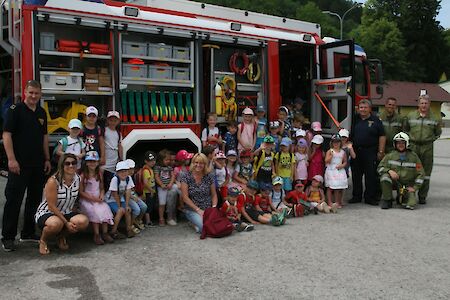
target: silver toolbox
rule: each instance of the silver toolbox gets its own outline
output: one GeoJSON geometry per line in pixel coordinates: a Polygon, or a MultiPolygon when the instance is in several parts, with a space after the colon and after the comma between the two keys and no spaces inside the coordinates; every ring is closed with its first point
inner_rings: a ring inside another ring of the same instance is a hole
{"type": "Polygon", "coordinates": [[[69,90],[82,91],[82,86],[83,79],[84,73],[68,72],[62,72],[44,71],[40,71],[40,79],[43,89],[60,90],[69,90]]]}

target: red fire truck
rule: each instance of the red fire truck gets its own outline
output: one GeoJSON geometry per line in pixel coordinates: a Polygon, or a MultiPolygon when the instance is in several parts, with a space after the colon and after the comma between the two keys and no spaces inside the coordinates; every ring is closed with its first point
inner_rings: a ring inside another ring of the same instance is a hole
{"type": "Polygon", "coordinates": [[[39,80],[43,86],[42,106],[46,109],[50,134],[55,142],[65,131],[70,118],[82,118],[86,106],[95,105],[103,118],[108,110],[115,109],[121,112],[124,154],[128,157],[137,157],[146,149],[157,150],[166,147],[176,150],[183,147],[196,152],[202,147],[199,136],[207,112],[216,111],[222,124],[232,119],[237,120],[243,108],[264,105],[267,109],[268,120],[276,119],[278,107],[299,97],[305,100],[304,114],[311,121],[321,121],[326,134],[332,134],[339,127],[351,129],[354,106],[361,99],[371,97],[370,66],[363,49],[354,45],[352,41],[338,41],[320,37],[320,25],[312,23],[183,0],[132,0],[124,2],[105,0],[1,0],[0,27],[0,79],[1,97],[20,101],[25,81],[32,79],[39,80]]]}

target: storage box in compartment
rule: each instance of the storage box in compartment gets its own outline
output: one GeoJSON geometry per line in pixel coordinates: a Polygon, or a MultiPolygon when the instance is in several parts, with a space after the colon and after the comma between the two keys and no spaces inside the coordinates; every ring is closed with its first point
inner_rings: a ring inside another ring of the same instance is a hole
{"type": "Polygon", "coordinates": [[[137,42],[123,41],[122,46],[122,53],[124,54],[138,56],[147,56],[148,50],[148,48],[147,43],[139,42],[137,42]]]}
{"type": "Polygon", "coordinates": [[[149,56],[157,58],[172,58],[172,46],[164,44],[156,44],[150,43],[148,44],[149,50],[149,56]]]}
{"type": "Polygon", "coordinates": [[[189,68],[185,68],[175,67],[173,69],[173,80],[190,80],[190,75],[189,77],[190,72],[189,68]]]}
{"type": "Polygon", "coordinates": [[[50,32],[41,32],[40,35],[40,50],[45,50],[54,51],[55,49],[55,34],[50,32]]]}
{"type": "Polygon", "coordinates": [[[173,49],[173,58],[175,59],[188,60],[190,59],[190,55],[189,48],[187,47],[180,47],[174,46],[173,49]]]}
{"type": "Polygon", "coordinates": [[[98,76],[99,80],[98,80],[100,88],[101,87],[107,87],[111,88],[112,86],[112,78],[110,74],[99,74],[98,76]]]}
{"type": "Polygon", "coordinates": [[[99,75],[96,73],[85,73],[84,87],[86,91],[98,91],[99,85],[99,75]]]}
{"type": "Polygon", "coordinates": [[[124,64],[123,65],[122,76],[125,77],[143,78],[147,78],[148,76],[148,66],[146,65],[125,64],[124,64]]]}
{"type": "Polygon", "coordinates": [[[82,90],[82,83],[84,74],[82,73],[57,72],[42,71],[40,73],[40,79],[43,89],[60,90],[82,90]]]}
{"type": "Polygon", "coordinates": [[[154,79],[172,80],[172,67],[170,66],[164,66],[150,65],[149,68],[149,78],[154,79]]]}

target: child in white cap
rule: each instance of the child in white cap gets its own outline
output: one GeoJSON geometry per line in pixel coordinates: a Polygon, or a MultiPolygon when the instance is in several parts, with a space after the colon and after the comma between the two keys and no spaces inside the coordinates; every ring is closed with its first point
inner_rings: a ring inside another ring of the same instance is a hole
{"type": "Polygon", "coordinates": [[[120,120],[120,116],[119,112],[115,111],[108,111],[106,125],[104,132],[105,156],[105,163],[103,167],[104,173],[104,178],[105,188],[106,190],[109,186],[110,181],[114,175],[115,171],[115,167],[118,161],[122,160],[123,156],[123,151],[121,143],[122,141],[122,136],[119,129],[120,120]]]}
{"type": "Polygon", "coordinates": [[[80,170],[81,168],[81,162],[84,157],[86,153],[85,149],[85,145],[83,141],[79,135],[83,127],[81,121],[77,119],[73,119],[69,121],[68,126],[69,135],[64,137],[60,140],[58,142],[57,146],[55,150],[56,157],[60,157],[65,153],[69,153],[74,154],[77,158],[77,169],[80,170]]]}
{"type": "Polygon", "coordinates": [[[308,173],[308,181],[311,181],[314,176],[317,175],[323,176],[324,174],[324,170],[325,166],[324,163],[324,159],[325,155],[322,149],[322,145],[324,141],[324,139],[322,135],[316,135],[312,138],[311,143],[311,145],[309,158],[308,173]]]}
{"type": "Polygon", "coordinates": [[[254,113],[252,109],[246,106],[242,113],[243,121],[238,126],[237,136],[238,140],[238,151],[247,150],[251,151],[254,149],[256,141],[256,124],[254,118],[254,113]]]}
{"type": "Polygon", "coordinates": [[[99,153],[100,157],[100,165],[105,165],[105,154],[104,133],[100,126],[97,125],[98,111],[94,106],[89,106],[86,110],[86,120],[85,125],[80,135],[82,137],[85,144],[85,148],[86,152],[91,151],[95,151],[99,153]]]}

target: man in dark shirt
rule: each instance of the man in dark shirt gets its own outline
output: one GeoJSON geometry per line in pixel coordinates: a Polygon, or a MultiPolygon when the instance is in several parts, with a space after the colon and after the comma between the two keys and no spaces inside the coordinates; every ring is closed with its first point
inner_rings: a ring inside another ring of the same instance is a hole
{"type": "Polygon", "coordinates": [[[379,118],[372,114],[371,102],[368,100],[361,100],[358,106],[359,113],[356,117],[354,127],[351,135],[353,143],[353,147],[356,153],[356,158],[351,161],[353,188],[353,198],[348,202],[353,203],[361,202],[363,194],[362,177],[365,176],[365,186],[364,197],[365,203],[372,205],[378,205],[379,200],[377,196],[379,189],[379,183],[377,175],[377,162],[383,158],[384,154],[386,140],[383,125],[379,118]]]}
{"type": "Polygon", "coordinates": [[[2,231],[2,245],[5,251],[15,251],[15,241],[21,205],[26,190],[27,194],[24,215],[24,222],[21,234],[21,241],[38,241],[39,237],[35,233],[34,215],[42,197],[44,177],[44,172],[48,174],[51,168],[48,144],[47,125],[46,113],[39,105],[41,94],[41,83],[31,80],[26,83],[24,91],[25,101],[11,106],[7,113],[4,125],[3,140],[9,168],[8,179],[5,191],[6,200],[4,208],[2,231]]]}

